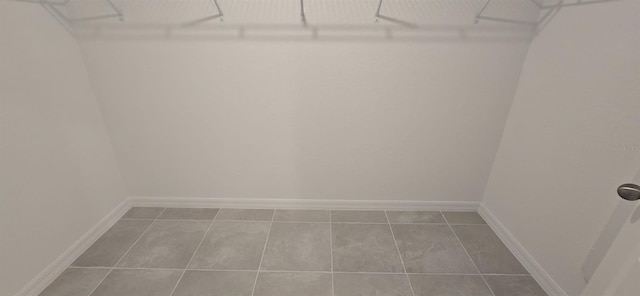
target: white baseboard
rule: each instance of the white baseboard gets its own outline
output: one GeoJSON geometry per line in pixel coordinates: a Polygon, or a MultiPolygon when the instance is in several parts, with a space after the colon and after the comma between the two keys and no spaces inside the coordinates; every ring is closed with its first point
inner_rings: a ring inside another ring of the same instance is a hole
{"type": "Polygon", "coordinates": [[[481,216],[494,231],[501,240],[522,264],[525,268],[549,296],[566,296],[568,295],[553,279],[534,258],[526,249],[509,231],[489,209],[483,205],[481,205],[478,211],[481,216]]]}
{"type": "Polygon", "coordinates": [[[50,264],[18,292],[15,296],[37,296],[49,285],[69,266],[96,241],[124,215],[131,207],[131,202],[127,199],[121,203],[104,217],[95,225],[50,264]]]}
{"type": "Polygon", "coordinates": [[[261,208],[272,209],[276,208],[281,209],[375,209],[398,210],[442,210],[465,211],[477,211],[481,202],[459,201],[426,201],[404,200],[342,200],[320,199],[277,199],[221,198],[200,198],[178,197],[130,197],[132,206],[143,207],[212,208],[261,208]]]}

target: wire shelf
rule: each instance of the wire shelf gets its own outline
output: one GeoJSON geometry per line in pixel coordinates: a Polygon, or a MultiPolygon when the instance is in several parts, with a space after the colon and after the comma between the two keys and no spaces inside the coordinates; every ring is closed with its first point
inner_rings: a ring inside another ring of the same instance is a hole
{"type": "MultiPolygon", "coordinates": [[[[389,25],[412,24],[416,25],[439,24],[472,24],[476,13],[482,8],[487,0],[383,0],[380,13],[387,18],[379,18],[378,23],[389,25]]],[[[118,8],[124,16],[124,22],[131,24],[176,24],[193,22],[217,14],[218,10],[212,0],[111,0],[114,6],[118,8]]],[[[238,25],[267,24],[299,24],[301,20],[301,0],[216,0],[225,16],[217,19],[211,23],[225,23],[238,25]]],[[[373,24],[376,20],[375,14],[380,0],[303,0],[305,20],[307,24],[322,25],[356,25],[373,24]]],[[[107,0],[70,0],[66,5],[57,8],[71,20],[96,23],[116,23],[120,20],[114,17],[96,18],[91,17],[113,15],[114,12],[107,0]]],[[[487,9],[486,14],[530,21],[535,21],[539,14],[539,8],[532,4],[531,0],[493,0],[487,9]]]]}
{"type": "Polygon", "coordinates": [[[122,34],[126,38],[154,37],[167,38],[194,36],[201,38],[244,38],[248,35],[262,34],[268,30],[272,36],[297,36],[315,39],[328,33],[341,36],[345,33],[348,38],[374,36],[387,39],[411,36],[425,37],[429,40],[464,41],[529,41],[549,22],[561,7],[585,5],[617,0],[12,0],[42,4],[70,31],[80,38],[95,38],[112,33],[122,34]]]}

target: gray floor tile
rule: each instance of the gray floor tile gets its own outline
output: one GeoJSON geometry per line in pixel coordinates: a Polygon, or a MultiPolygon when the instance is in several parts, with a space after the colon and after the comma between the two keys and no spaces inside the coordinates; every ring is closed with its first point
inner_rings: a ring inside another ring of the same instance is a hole
{"type": "Polygon", "coordinates": [[[351,273],[334,273],[334,288],[335,296],[413,296],[406,274],[373,274],[351,273]]]}
{"type": "Polygon", "coordinates": [[[117,266],[121,267],[144,268],[185,268],[200,242],[204,236],[211,222],[207,221],[168,221],[156,220],[117,266]]]}
{"type": "Polygon", "coordinates": [[[98,285],[111,269],[95,268],[68,268],[42,292],[39,296],[88,296],[98,285]]]}
{"type": "Polygon", "coordinates": [[[251,209],[133,208],[109,230],[71,265],[79,267],[111,267],[121,259],[120,267],[160,269],[116,269],[110,272],[108,268],[69,268],[42,292],[39,296],[85,296],[95,288],[91,296],[128,295],[169,295],[180,278],[182,270],[159,270],[184,268],[192,256],[191,269],[225,269],[230,271],[187,270],[173,296],[206,295],[224,295],[251,296],[255,284],[255,296],[279,295],[332,296],[332,283],[337,296],[357,295],[395,296],[412,295],[411,283],[416,296],[492,296],[491,292],[480,275],[469,275],[476,272],[474,262],[483,274],[502,274],[485,276],[495,295],[546,296],[544,292],[522,266],[479,215],[474,212],[385,211],[273,210],[251,209]],[[395,242],[412,280],[407,280],[395,242]],[[437,275],[433,273],[464,273],[468,275],[437,275]],[[331,267],[332,255],[335,274],[332,282],[331,267]],[[447,225],[436,225],[448,222],[452,225],[456,235],[447,225]],[[258,275],[256,271],[262,260],[262,270],[258,275]],[[389,228],[387,216],[394,231],[389,228]],[[174,220],[204,220],[200,221],[178,221],[174,220]],[[201,239],[202,244],[194,256],[201,239]],[[473,261],[465,253],[465,247],[473,261]]]}
{"type": "Polygon", "coordinates": [[[388,224],[348,224],[332,223],[333,247],[333,263],[334,271],[359,272],[402,272],[403,268],[388,224]]]}
{"type": "Polygon", "coordinates": [[[211,208],[168,208],[156,219],[171,219],[194,220],[213,220],[217,213],[219,209],[211,208]]]}
{"type": "Polygon", "coordinates": [[[257,270],[259,266],[262,254],[269,230],[270,222],[253,222],[215,221],[199,249],[195,255],[191,263],[190,268],[197,269],[221,269],[244,270],[257,270]]]}
{"type": "Polygon", "coordinates": [[[490,276],[488,275],[484,277],[496,296],[510,296],[514,295],[523,296],[547,296],[546,293],[531,276],[504,276],[500,275],[490,276]]]}
{"type": "Polygon", "coordinates": [[[155,207],[133,207],[126,213],[125,214],[122,218],[134,219],[153,219],[157,218],[164,209],[165,208],[155,207]]]}
{"type": "Polygon", "coordinates": [[[135,242],[145,230],[152,222],[152,220],[121,220],[116,223],[88,249],[71,265],[78,266],[91,267],[96,266],[109,267],[113,267],[118,261],[135,242]]]}
{"type": "Polygon", "coordinates": [[[222,208],[219,212],[214,220],[236,220],[259,221],[271,221],[275,210],[267,209],[230,209],[222,208]]]}
{"type": "Polygon", "coordinates": [[[454,224],[487,224],[481,216],[476,212],[443,212],[443,214],[446,218],[449,223],[453,225],[454,224]]]}
{"type": "Polygon", "coordinates": [[[461,245],[448,225],[406,224],[392,224],[393,231],[403,260],[408,273],[477,273],[476,269],[461,245]]]}
{"type": "MultiPolygon", "coordinates": [[[[491,292],[484,282],[480,275],[418,275],[414,274],[409,276],[411,281],[412,286],[416,296],[492,296],[491,292]]],[[[510,296],[515,296],[520,294],[513,294],[510,296]]]]}
{"type": "Polygon", "coordinates": [[[331,222],[371,223],[387,223],[387,215],[385,215],[384,211],[356,211],[338,210],[336,211],[331,211],[331,222]]]}
{"type": "Polygon", "coordinates": [[[471,257],[482,273],[497,274],[526,274],[528,273],[515,257],[501,241],[488,225],[454,225],[453,228],[471,257]]]}
{"type": "Polygon", "coordinates": [[[390,223],[446,223],[446,222],[441,213],[437,211],[387,211],[387,213],[390,223]]]}
{"type": "Polygon", "coordinates": [[[208,295],[223,296],[251,296],[257,272],[247,271],[199,271],[187,270],[184,275],[172,296],[204,296],[208,295]]]}
{"type": "Polygon", "coordinates": [[[330,214],[330,210],[276,210],[274,221],[283,221],[306,222],[329,222],[330,214]]]}
{"type": "Polygon", "coordinates": [[[113,270],[90,296],[169,296],[181,276],[182,271],[176,270],[121,270],[113,270]]]}
{"type": "Polygon", "coordinates": [[[256,284],[254,296],[331,296],[331,273],[296,272],[260,272],[256,284]]]}
{"type": "Polygon", "coordinates": [[[332,222],[341,222],[364,223],[386,223],[388,222],[384,211],[371,211],[349,210],[331,210],[331,216],[332,222]]]}
{"type": "Polygon", "coordinates": [[[262,262],[262,270],[301,271],[331,271],[330,223],[280,223],[274,222],[272,226],[262,262]]]}

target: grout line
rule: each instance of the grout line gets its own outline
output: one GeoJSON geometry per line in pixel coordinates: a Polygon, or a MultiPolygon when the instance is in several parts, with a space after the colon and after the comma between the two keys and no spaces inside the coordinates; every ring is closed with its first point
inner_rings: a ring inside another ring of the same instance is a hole
{"type": "Polygon", "coordinates": [[[130,251],[138,242],[148,231],[152,226],[156,220],[166,209],[167,208],[163,208],[163,209],[152,221],[145,229],[129,248],[127,250],[117,262],[111,267],[109,271],[103,279],[92,289],[88,295],[91,296],[110,274],[115,270],[118,265],[126,256],[130,251]]]}
{"type": "MultiPolygon", "coordinates": [[[[157,218],[158,217],[156,217],[136,240],[127,250],[122,257],[118,260],[114,266],[114,268],[118,266],[118,265],[126,256],[130,251],[148,231],[153,225],[156,222],[157,218]]],[[[159,217],[166,209],[166,208],[157,216],[159,217]]]]}
{"type": "Polygon", "coordinates": [[[522,277],[527,276],[531,277],[531,274],[500,274],[484,273],[483,276],[518,276],[522,277]]]}
{"type": "Polygon", "coordinates": [[[384,211],[388,224],[390,231],[391,231],[395,246],[401,262],[404,272],[405,275],[408,281],[411,292],[413,296],[415,296],[415,293],[413,288],[411,282],[409,275],[408,275],[404,261],[400,252],[398,244],[389,219],[388,216],[387,211],[384,211]]]}
{"type": "Polygon", "coordinates": [[[458,276],[462,275],[469,276],[478,276],[482,275],[491,276],[531,276],[528,274],[489,274],[469,273],[410,273],[408,274],[423,275],[432,275],[453,276],[458,276]]]}
{"type": "Polygon", "coordinates": [[[266,220],[243,220],[225,219],[218,219],[214,221],[227,222],[272,222],[274,221],[266,220]]]}
{"type": "MultiPolygon", "coordinates": [[[[390,224],[387,222],[358,222],[320,221],[297,221],[293,220],[289,221],[282,221],[274,220],[273,223],[305,223],[314,224],[312,223],[325,224],[329,223],[338,224],[385,224],[383,225],[390,224]]],[[[193,221],[200,222],[213,221],[212,219],[150,219],[128,218],[122,218],[119,220],[147,220],[170,221],[187,221],[191,222],[193,221]]],[[[448,223],[420,223],[398,222],[393,222],[392,225],[449,225],[448,223]]],[[[214,221],[235,222],[271,222],[268,220],[231,220],[233,219],[225,220],[219,219],[214,221]]],[[[450,225],[456,225],[479,226],[487,226],[487,224],[479,224],[457,223],[451,223],[450,225]]]]}
{"type": "Polygon", "coordinates": [[[187,271],[194,271],[213,272],[256,272],[259,270],[250,270],[232,269],[210,269],[192,268],[188,268],[187,271]]]}
{"type": "Polygon", "coordinates": [[[322,270],[314,271],[316,270],[206,270],[194,269],[190,269],[188,270],[203,271],[225,271],[246,272],[255,272],[259,271],[261,273],[314,273],[327,274],[331,273],[330,271],[322,270]]]}
{"type": "Polygon", "coordinates": [[[288,221],[280,220],[275,220],[272,222],[277,223],[312,223],[327,224],[332,222],[326,221],[305,221],[287,220],[288,221]]]}
{"type": "MultiPolygon", "coordinates": [[[[384,212],[387,221],[386,223],[374,222],[336,222],[332,220],[333,209],[328,209],[329,215],[329,222],[295,221],[275,221],[276,213],[279,209],[273,209],[271,220],[216,220],[221,208],[216,213],[212,219],[159,219],[168,208],[164,208],[154,219],[124,218],[120,218],[120,220],[146,220],[151,222],[127,250],[113,266],[70,266],[67,268],[88,269],[110,269],[96,286],[88,294],[92,295],[111,273],[115,270],[169,270],[182,271],[181,275],[173,289],[170,296],[174,294],[179,284],[188,270],[199,271],[219,271],[256,272],[256,276],[253,287],[251,296],[255,294],[259,273],[298,272],[331,274],[331,289],[332,296],[335,296],[334,281],[334,273],[353,274],[392,274],[399,275],[404,274],[407,278],[412,294],[415,295],[409,275],[412,274],[421,275],[480,275],[493,296],[496,296],[484,276],[532,276],[529,274],[502,274],[492,273],[482,274],[474,260],[471,257],[468,251],[454,230],[452,225],[486,226],[489,224],[471,224],[465,223],[453,224],[449,222],[442,211],[428,211],[431,212],[440,212],[446,223],[391,223],[389,219],[387,210],[379,210],[384,212]],[[408,273],[401,254],[399,248],[392,226],[397,224],[422,225],[447,225],[463,248],[467,256],[471,261],[478,273],[476,274],[460,273],[408,273]],[[403,267],[404,273],[398,272],[335,272],[333,264],[333,249],[332,224],[387,224],[390,228],[395,245],[403,267]],[[236,270],[214,269],[190,269],[189,266],[200,248],[213,225],[215,221],[246,222],[269,222],[269,228],[259,265],[257,270],[236,270]],[[271,230],[274,223],[298,223],[321,224],[329,224],[330,236],[330,247],[331,271],[307,271],[285,270],[261,270],[261,266],[263,262],[271,230]],[[157,221],[193,221],[204,222],[209,221],[210,223],[205,233],[184,269],[158,268],[117,267],[123,260],[157,221]]],[[[353,211],[349,209],[347,211],[353,211]]]]}
{"type": "MultiPolygon", "coordinates": [[[[199,210],[212,209],[243,210],[269,210],[292,211],[324,211],[347,212],[381,212],[385,211],[390,212],[430,212],[435,213],[439,212],[456,213],[477,213],[475,207],[472,209],[458,209],[454,208],[448,209],[412,209],[411,207],[405,208],[397,208],[393,209],[374,207],[376,208],[364,208],[324,207],[320,208],[314,207],[293,207],[289,208],[285,207],[264,207],[224,206],[225,205],[217,206],[209,206],[203,207],[162,205],[155,206],[143,205],[133,205],[132,208],[146,208],[179,209],[195,209],[199,210]]],[[[364,201],[376,201],[374,200],[361,200],[364,201]]]]}
{"type": "Polygon", "coordinates": [[[87,296],[91,296],[93,293],[102,283],[109,275],[112,272],[113,268],[111,268],[98,283],[87,295],[87,296]]]}
{"type": "Polygon", "coordinates": [[[173,218],[169,219],[165,218],[159,219],[143,219],[127,218],[123,218],[120,220],[149,220],[168,221],[177,221],[182,222],[180,221],[191,222],[202,222],[213,221],[213,219],[179,219],[173,218]]]}
{"type": "Polygon", "coordinates": [[[156,220],[160,218],[158,217],[161,217],[163,213],[168,209],[166,207],[162,209],[162,211],[153,219],[156,220]]]}
{"type": "Polygon", "coordinates": [[[468,257],[469,258],[476,269],[478,273],[481,277],[483,281],[493,296],[496,296],[492,289],[489,285],[484,276],[481,272],[477,265],[458,236],[451,225],[449,223],[445,215],[441,212],[441,213],[448,225],[450,229],[462,247],[468,257]]]}
{"type": "Polygon", "coordinates": [[[209,225],[202,238],[193,253],[191,257],[185,266],[180,277],[176,283],[173,289],[169,295],[172,296],[175,292],[179,284],[183,278],[187,270],[190,265],[196,254],[200,248],[210,230],[214,222],[215,218],[218,214],[221,211],[218,211],[214,216],[209,225]]]}
{"type": "Polygon", "coordinates": [[[393,222],[395,223],[390,223],[388,224],[395,225],[449,225],[446,223],[397,223],[393,222]]]}
{"type": "Polygon", "coordinates": [[[118,220],[155,220],[155,218],[121,218],[118,220]]]}
{"type": "Polygon", "coordinates": [[[273,222],[275,215],[277,209],[273,208],[274,209],[254,209],[256,208],[251,209],[247,208],[248,209],[236,209],[232,208],[220,207],[218,213],[219,213],[223,211],[224,210],[244,210],[251,211],[249,210],[265,211],[272,211],[272,215],[271,219],[267,220],[261,220],[241,219],[227,219],[215,217],[217,221],[256,221],[269,222],[269,221],[273,222]]]}
{"type": "Polygon", "coordinates": [[[334,280],[334,276],[333,255],[333,249],[332,228],[332,212],[333,211],[329,210],[329,217],[330,245],[330,256],[331,276],[331,296],[335,296],[334,280]]]}
{"type": "MultiPolygon", "coordinates": [[[[531,274],[505,274],[487,273],[483,274],[473,273],[422,273],[406,272],[410,275],[431,275],[454,276],[464,275],[467,276],[478,276],[482,275],[487,276],[504,276],[527,277],[531,277],[531,274]]],[[[333,272],[324,270],[262,270],[259,272],[266,273],[324,273],[328,274],[333,272]]],[[[191,268],[187,268],[187,271],[219,272],[256,272],[259,270],[222,269],[211,269],[191,268]]],[[[347,271],[337,271],[333,273],[344,274],[379,274],[400,275],[405,274],[402,272],[375,272],[365,271],[361,272],[347,271]]],[[[155,268],[133,267],[117,267],[113,270],[168,270],[181,271],[184,269],[168,268],[155,268]]],[[[111,267],[96,267],[98,266],[88,267],[70,266],[69,269],[111,269],[111,267]]]]}
{"type": "Polygon", "coordinates": [[[273,212],[270,224],[269,223],[269,228],[262,253],[255,280],[253,286],[251,296],[254,296],[255,291],[262,264],[270,235],[270,234],[275,216],[276,211],[274,208],[273,212]]]}
{"type": "MultiPolygon", "coordinates": [[[[177,271],[181,271],[185,269],[175,268],[155,268],[135,267],[117,267],[112,269],[116,270],[164,270],[177,271]]],[[[111,269],[110,267],[70,267],[68,268],[79,269],[111,269]]]]}

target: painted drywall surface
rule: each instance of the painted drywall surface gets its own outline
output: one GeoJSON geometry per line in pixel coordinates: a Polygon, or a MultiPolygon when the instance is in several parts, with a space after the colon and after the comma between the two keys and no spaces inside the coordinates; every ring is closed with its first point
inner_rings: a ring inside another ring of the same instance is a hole
{"type": "Polygon", "coordinates": [[[60,255],[125,198],[124,184],[119,174],[113,150],[97,104],[91,89],[77,44],[41,6],[27,3],[0,1],[0,161],[0,197],[0,250],[0,295],[13,295],[60,255]]]}
{"type": "Polygon", "coordinates": [[[486,205],[569,295],[578,295],[585,284],[580,268],[589,251],[619,200],[615,193],[616,186],[632,180],[637,167],[632,158],[640,152],[640,138],[636,136],[640,126],[637,113],[640,108],[640,83],[639,29],[640,1],[615,1],[608,3],[563,7],[531,45],[523,71],[516,96],[510,113],[483,200],[486,205]]]}
{"type": "Polygon", "coordinates": [[[122,41],[89,40],[81,43],[90,76],[104,112],[130,195],[143,196],[320,199],[389,199],[449,201],[480,201],[526,52],[527,42],[406,42],[202,41],[122,41]]]}

